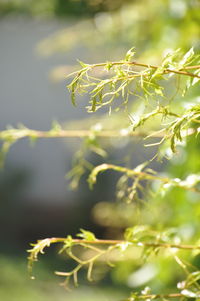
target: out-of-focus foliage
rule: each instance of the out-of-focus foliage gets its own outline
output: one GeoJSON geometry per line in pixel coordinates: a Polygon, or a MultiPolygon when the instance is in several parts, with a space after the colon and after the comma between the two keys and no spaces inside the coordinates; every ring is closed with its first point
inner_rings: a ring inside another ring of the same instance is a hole
{"type": "Polygon", "coordinates": [[[129,3],[121,1],[121,7],[116,11],[109,11],[96,13],[92,19],[82,20],[71,27],[54,34],[40,43],[38,50],[45,55],[49,55],[57,51],[64,52],[78,45],[85,45],[91,47],[96,51],[93,55],[93,61],[98,53],[103,51],[109,54],[109,57],[104,57],[108,59],[113,60],[126,49],[135,46],[137,50],[138,57],[144,62],[154,62],[158,63],[159,58],[169,49],[181,48],[183,50],[187,50],[193,46],[197,50],[200,46],[199,42],[200,30],[199,26],[200,20],[200,4],[198,0],[163,0],[159,1],[147,0],[136,0],[129,3]]]}
{"type": "Polygon", "coordinates": [[[36,301],[34,300],[43,301],[52,301],[56,300],[63,301],[75,301],[81,299],[84,301],[111,301],[114,299],[123,297],[124,293],[121,293],[119,290],[107,287],[96,288],[92,288],[87,286],[83,286],[80,290],[75,290],[71,292],[66,292],[66,290],[60,288],[59,283],[56,278],[50,271],[49,264],[48,260],[45,264],[41,264],[38,270],[40,276],[36,281],[31,281],[27,274],[27,262],[22,257],[17,257],[1,256],[0,259],[1,270],[0,293],[0,300],[9,301],[36,301]]]}
{"type": "Polygon", "coordinates": [[[0,0],[0,14],[5,15],[9,13],[26,14],[34,16],[47,17],[51,17],[58,16],[56,17],[75,16],[91,16],[101,11],[108,11],[106,10],[112,11],[117,9],[122,6],[123,2],[127,2],[131,0],[122,1],[118,0],[113,1],[111,0],[6,0],[8,1],[0,0]]]}

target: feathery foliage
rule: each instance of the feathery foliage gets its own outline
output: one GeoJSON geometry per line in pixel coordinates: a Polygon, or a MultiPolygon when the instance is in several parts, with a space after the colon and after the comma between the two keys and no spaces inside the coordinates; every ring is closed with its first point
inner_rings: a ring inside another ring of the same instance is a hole
{"type": "MultiPolygon", "coordinates": [[[[96,153],[106,160],[107,153],[96,138],[116,136],[116,131],[105,130],[100,127],[96,130],[92,129],[85,131],[80,131],[80,137],[88,136],[83,143],[83,147],[75,156],[75,165],[69,175],[72,179],[72,185],[75,189],[83,173],[89,170],[90,174],[88,180],[91,189],[96,182],[99,173],[111,170],[122,174],[117,183],[116,190],[117,199],[125,200],[128,206],[131,202],[137,205],[143,213],[159,198],[159,204],[162,208],[166,196],[173,191],[181,190],[198,195],[200,191],[200,173],[187,174],[183,179],[170,177],[159,173],[147,166],[160,157],[160,152],[165,158],[170,152],[170,158],[178,155],[178,149],[183,148],[187,145],[187,140],[194,136],[198,140],[200,117],[200,108],[198,101],[191,104],[184,111],[184,106],[180,105],[177,109],[172,104],[180,98],[184,101],[187,90],[195,88],[199,81],[199,57],[194,55],[193,48],[181,57],[179,50],[167,55],[164,59],[161,66],[154,66],[133,62],[132,58],[134,53],[132,48],[126,55],[125,60],[117,62],[90,65],[81,63],[82,69],[73,74],[74,78],[68,87],[72,95],[72,103],[76,106],[76,93],[87,93],[90,97],[88,111],[93,112],[107,106],[111,115],[113,107],[116,115],[121,107],[129,116],[130,123],[125,132],[121,130],[121,139],[127,138],[131,140],[138,136],[144,140],[155,138],[160,140],[155,143],[149,143],[155,147],[155,155],[147,161],[133,168],[107,163],[95,166],[84,158],[88,150],[96,153]],[[165,94],[165,85],[172,85],[172,81],[176,81],[175,77],[183,78],[181,92],[172,97],[165,94]],[[143,113],[135,119],[134,115],[135,101],[145,102],[143,113]],[[138,130],[148,124],[153,119],[156,123],[149,134],[138,130]],[[90,75],[94,68],[103,68],[103,78],[97,78],[90,75]],[[139,65],[143,69],[134,71],[139,65]]],[[[31,270],[40,253],[44,254],[44,249],[54,243],[62,243],[60,253],[64,253],[77,264],[69,271],[56,272],[56,274],[65,278],[64,285],[70,286],[71,280],[76,287],[78,283],[78,274],[82,269],[86,271],[88,281],[92,281],[99,265],[115,266],[123,255],[124,261],[131,254],[136,253],[141,264],[149,260],[155,262],[157,258],[166,258],[171,257],[170,268],[174,266],[174,262],[179,266],[185,276],[181,276],[177,283],[176,292],[154,294],[148,286],[140,291],[134,291],[127,300],[139,300],[168,299],[173,298],[180,299],[200,298],[200,288],[199,284],[200,274],[199,269],[187,261],[198,256],[200,248],[198,237],[198,228],[189,240],[184,235],[180,225],[175,228],[165,228],[165,218],[158,228],[156,216],[154,223],[136,225],[125,230],[123,239],[115,239],[109,240],[99,239],[91,232],[82,229],[75,239],[70,236],[66,238],[48,238],[37,242],[29,252],[29,266],[31,270]],[[185,254],[191,253],[191,256],[185,254]]],[[[20,130],[7,130],[1,134],[1,138],[6,142],[8,138],[12,142],[26,136],[35,138],[48,137],[69,137],[70,133],[76,137],[76,132],[65,131],[57,126],[57,131],[39,132],[26,129],[20,130]]]]}

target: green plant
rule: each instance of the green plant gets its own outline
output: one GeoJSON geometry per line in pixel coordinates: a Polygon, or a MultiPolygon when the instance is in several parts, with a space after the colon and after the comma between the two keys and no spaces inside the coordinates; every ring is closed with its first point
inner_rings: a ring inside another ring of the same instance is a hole
{"type": "MultiPolygon", "coordinates": [[[[76,188],[83,174],[89,172],[88,182],[91,190],[96,182],[99,174],[111,170],[120,173],[116,186],[116,198],[134,210],[138,209],[140,216],[140,221],[133,220],[131,226],[127,226],[123,236],[119,233],[119,238],[107,239],[97,239],[92,232],[84,230],[77,234],[77,239],[70,236],[63,238],[48,238],[37,242],[29,251],[29,267],[30,271],[39,254],[43,254],[46,247],[56,243],[63,244],[59,252],[65,254],[75,262],[75,266],[69,271],[56,272],[56,274],[65,278],[64,284],[69,286],[71,279],[75,286],[78,284],[78,274],[80,270],[86,269],[87,279],[91,282],[95,276],[95,270],[99,265],[110,266],[116,265],[118,269],[122,269],[120,262],[126,266],[128,258],[135,256],[141,267],[148,262],[163,266],[169,261],[166,270],[166,274],[171,276],[172,280],[166,293],[154,293],[153,288],[157,291],[159,287],[152,283],[152,288],[146,286],[142,289],[136,289],[127,300],[131,301],[143,299],[147,300],[176,298],[185,299],[193,298],[199,300],[200,296],[200,275],[198,258],[200,250],[199,237],[199,225],[200,209],[198,201],[190,201],[198,199],[200,178],[199,169],[193,171],[188,167],[183,178],[171,176],[170,170],[165,169],[165,174],[158,172],[151,167],[153,161],[158,161],[166,167],[166,160],[172,161],[180,156],[184,150],[189,157],[188,147],[193,143],[199,143],[200,119],[200,110],[199,99],[192,95],[199,85],[200,73],[200,63],[199,56],[194,54],[193,47],[185,55],[179,50],[167,53],[159,66],[139,62],[133,59],[135,55],[135,49],[131,48],[126,54],[124,60],[89,65],[80,61],[81,69],[71,74],[73,78],[68,87],[70,91],[73,105],[77,105],[76,94],[87,94],[90,102],[85,106],[90,114],[107,107],[108,114],[98,117],[98,124],[94,125],[89,129],[83,130],[64,130],[59,124],[55,123],[50,131],[46,132],[37,131],[22,127],[18,129],[10,128],[0,133],[0,138],[3,142],[1,155],[3,159],[10,146],[20,139],[28,137],[33,141],[40,138],[75,137],[83,137],[83,145],[75,156],[74,165],[68,176],[71,180],[72,187],[76,188]],[[145,147],[153,147],[153,154],[149,159],[135,167],[118,165],[107,162],[109,140],[106,144],[101,140],[111,138],[126,139],[131,143],[136,138],[145,141],[145,147]],[[94,167],[87,156],[88,151],[103,157],[104,163],[94,167]],[[191,226],[191,233],[188,235],[184,227],[191,226]],[[100,68],[101,72],[95,73],[96,69],[100,68]],[[175,269],[174,262],[179,268],[175,269]]],[[[199,161],[195,164],[199,166],[199,161]]]]}

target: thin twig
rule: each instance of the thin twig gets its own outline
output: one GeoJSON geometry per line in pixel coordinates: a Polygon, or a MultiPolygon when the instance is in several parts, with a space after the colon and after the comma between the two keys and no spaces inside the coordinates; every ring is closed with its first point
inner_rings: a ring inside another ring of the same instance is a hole
{"type": "MultiPolygon", "coordinates": [[[[136,246],[141,247],[145,246],[147,247],[151,247],[158,248],[156,247],[165,248],[174,248],[187,250],[191,250],[200,249],[200,245],[193,245],[177,244],[163,243],[143,242],[137,242],[130,240],[128,240],[128,242],[136,246]]],[[[87,244],[96,245],[114,245],[127,243],[127,241],[125,240],[112,240],[98,239],[90,241],[82,239],[72,239],[72,243],[77,244],[83,244],[83,243],[87,245],[87,244]]],[[[46,239],[49,240],[50,244],[53,243],[58,243],[67,241],[67,238],[55,237],[46,239]]]]}
{"type": "MultiPolygon", "coordinates": [[[[118,130],[120,131],[112,130],[104,130],[97,132],[98,131],[86,130],[60,130],[59,132],[51,133],[47,131],[32,131],[32,133],[27,133],[26,137],[33,135],[38,138],[82,138],[91,136],[93,134],[98,137],[103,137],[107,138],[112,137],[120,137],[127,136],[140,137],[144,137],[149,133],[142,131],[135,132],[133,131],[126,131],[118,130]]],[[[163,135],[159,133],[157,135],[156,132],[154,137],[158,137],[159,138],[163,136],[163,135]]]]}
{"type": "Polygon", "coordinates": [[[181,183],[180,182],[176,182],[171,179],[166,177],[162,177],[152,174],[145,172],[127,168],[122,166],[119,166],[111,164],[104,163],[94,168],[92,174],[91,172],[92,177],[94,173],[96,178],[99,172],[108,170],[109,169],[117,171],[121,173],[125,173],[129,176],[138,176],[142,178],[144,180],[156,180],[160,181],[165,184],[172,184],[176,187],[179,187],[183,189],[195,192],[200,193],[200,192],[199,188],[181,185],[180,186],[181,183]]]}
{"type": "MultiPolygon", "coordinates": [[[[165,129],[162,129],[162,131],[151,131],[153,132],[138,131],[118,130],[104,130],[100,131],[86,130],[62,130],[62,129],[58,131],[56,130],[55,132],[51,130],[49,131],[38,131],[30,129],[15,129],[17,128],[9,130],[1,131],[0,134],[0,140],[4,140],[4,135],[6,138],[6,134],[7,132],[12,138],[17,140],[20,139],[28,137],[33,138],[81,138],[88,137],[92,135],[94,135],[97,137],[111,138],[128,137],[146,137],[148,134],[148,137],[161,138],[165,136],[165,129]]],[[[198,132],[199,128],[195,130],[195,129],[190,128],[184,131],[183,130],[182,136],[184,137],[189,136],[197,132],[198,132]]]]}
{"type": "MultiPolygon", "coordinates": [[[[193,77],[200,78],[200,75],[191,73],[192,72],[182,71],[185,70],[200,69],[200,65],[195,65],[197,66],[187,66],[178,70],[176,70],[168,68],[163,68],[165,69],[161,72],[164,73],[173,73],[188,76],[193,77]]],[[[111,62],[109,63],[111,66],[118,65],[130,65],[142,67],[154,69],[158,69],[162,67],[160,66],[153,65],[141,63],[135,61],[131,62],[125,61],[117,61],[115,62],[111,62]]],[[[93,68],[99,67],[103,67],[107,65],[108,63],[97,63],[99,64],[94,64],[88,65],[88,67],[93,68]]],[[[80,71],[78,71],[73,73],[72,74],[78,73],[78,75],[80,71]]]]}
{"type": "MultiPolygon", "coordinates": [[[[136,295],[136,299],[138,300],[142,299],[141,300],[147,299],[152,300],[157,299],[161,299],[165,300],[163,299],[174,298],[178,298],[185,297],[180,293],[173,293],[169,294],[156,294],[140,295],[136,295]]],[[[135,299],[134,297],[131,297],[129,298],[122,301],[134,301],[135,299]]]]}

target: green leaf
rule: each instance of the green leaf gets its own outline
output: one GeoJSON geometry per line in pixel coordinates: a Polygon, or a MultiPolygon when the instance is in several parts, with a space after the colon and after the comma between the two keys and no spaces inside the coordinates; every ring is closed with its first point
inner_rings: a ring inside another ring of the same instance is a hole
{"type": "Polygon", "coordinates": [[[64,242],[66,248],[68,248],[72,247],[74,243],[71,235],[68,235],[65,241],[64,242]]]}
{"type": "MultiPolygon", "coordinates": [[[[191,82],[192,86],[193,86],[199,82],[200,80],[200,78],[195,77],[195,78],[192,79],[192,84],[191,82]]],[[[195,74],[199,76],[200,76],[200,71],[198,70],[197,70],[193,73],[195,74]]]]}
{"type": "Polygon", "coordinates": [[[180,48],[178,49],[177,50],[168,52],[166,56],[164,58],[162,62],[162,67],[167,68],[171,67],[169,68],[171,68],[175,67],[174,62],[174,61],[178,56],[180,53],[180,48]]]}
{"type": "Polygon", "coordinates": [[[180,64],[184,66],[185,65],[189,62],[190,62],[190,60],[194,57],[194,53],[193,46],[184,56],[180,63],[180,64]]]}
{"type": "Polygon", "coordinates": [[[81,233],[79,233],[78,232],[77,237],[81,237],[83,239],[87,241],[95,241],[97,240],[95,236],[92,232],[84,230],[85,229],[80,229],[81,233]]]}
{"type": "Polygon", "coordinates": [[[127,228],[125,232],[125,240],[136,240],[137,242],[138,238],[138,234],[140,236],[144,234],[146,235],[149,230],[149,226],[147,225],[138,225],[140,226],[136,226],[129,228],[127,228]]]}
{"type": "Polygon", "coordinates": [[[114,65],[110,62],[107,62],[106,66],[105,67],[106,70],[109,71],[110,71],[110,70],[113,66],[114,65]]]}
{"type": "Polygon", "coordinates": [[[130,62],[134,55],[135,55],[135,50],[134,52],[135,48],[136,47],[131,47],[133,48],[129,49],[125,56],[125,61],[126,61],[130,62]]]}
{"type": "Polygon", "coordinates": [[[80,64],[82,68],[87,68],[89,65],[83,62],[78,59],[77,60],[79,64],[80,64]]]}
{"type": "Polygon", "coordinates": [[[50,131],[49,132],[50,137],[51,135],[55,135],[55,134],[60,132],[62,129],[60,124],[55,120],[52,122],[52,127],[50,131]]]}

